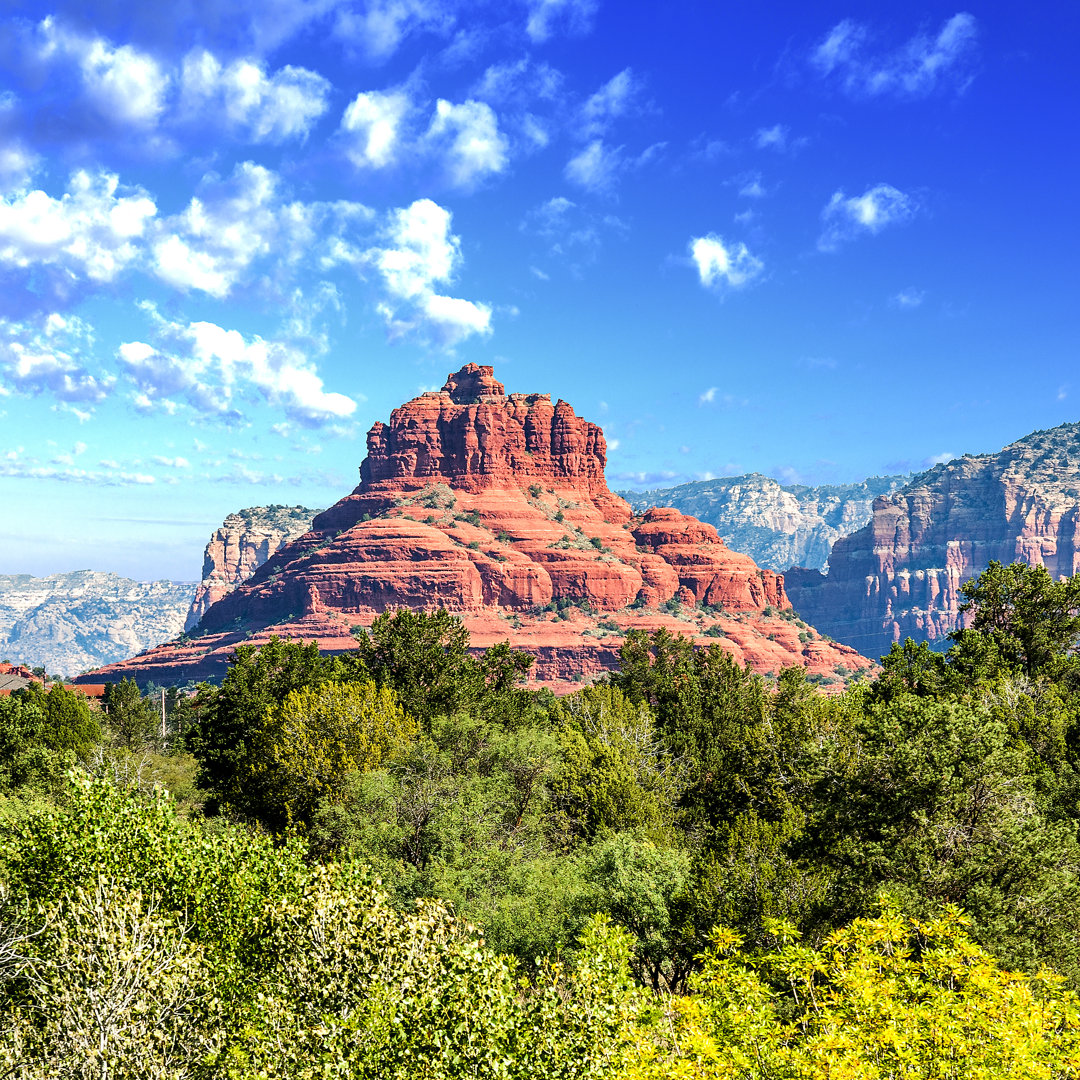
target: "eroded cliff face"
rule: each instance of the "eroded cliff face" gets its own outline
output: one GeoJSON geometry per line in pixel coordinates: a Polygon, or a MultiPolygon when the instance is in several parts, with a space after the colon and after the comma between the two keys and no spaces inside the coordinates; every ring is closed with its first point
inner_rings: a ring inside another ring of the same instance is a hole
{"type": "Polygon", "coordinates": [[[184,626],[185,631],[194,627],[214,603],[248,578],[285,544],[310,531],[312,519],[320,512],[301,506],[271,505],[244,509],[228,515],[222,525],[212,535],[205,549],[202,580],[197,587],[184,626]]]}
{"type": "Polygon", "coordinates": [[[797,611],[824,632],[872,657],[885,653],[893,642],[909,636],[919,641],[940,642],[959,626],[960,587],[994,560],[1044,566],[1053,577],[1071,576],[1080,570],[1076,521],[1080,512],[1080,424],[1069,424],[1028,436],[992,455],[967,455],[922,474],[898,492],[875,500],[870,524],[834,544],[828,574],[791,570],[784,578],[797,611]]]}
{"type": "Polygon", "coordinates": [[[792,566],[825,569],[834,542],[864,526],[871,518],[873,502],[877,497],[895,491],[911,478],[907,476],[871,477],[861,483],[817,486],[785,485],[761,474],[748,474],[635,493],[622,493],[635,511],[654,506],[670,506],[715,526],[722,539],[733,549],[751,556],[760,566],[780,571],[792,566]]]}
{"type": "Polygon", "coordinates": [[[352,647],[352,627],[369,625],[378,613],[391,608],[446,609],[461,616],[477,648],[506,640],[536,656],[536,681],[564,687],[613,667],[626,630],[668,628],[706,642],[716,641],[762,672],[799,662],[826,679],[869,666],[855,651],[822,640],[793,622],[782,576],[727,548],[713,527],[669,509],[653,509],[639,516],[605,484],[606,446],[601,428],[576,416],[570,404],[543,394],[506,394],[490,368],[467,365],[449,378],[442,390],[415,398],[372,427],[357,489],[313,520],[311,531],[278,551],[247,580],[207,609],[191,641],[165,646],[112,671],[160,681],[213,674],[240,640],[264,640],[271,633],[318,642],[326,652],[352,647]]]}

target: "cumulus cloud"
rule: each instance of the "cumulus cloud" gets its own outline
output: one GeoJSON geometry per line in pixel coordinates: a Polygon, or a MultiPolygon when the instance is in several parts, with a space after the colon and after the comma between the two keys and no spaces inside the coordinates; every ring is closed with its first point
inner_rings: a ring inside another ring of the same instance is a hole
{"type": "Polygon", "coordinates": [[[452,217],[450,212],[429,199],[420,199],[405,208],[394,210],[384,231],[388,246],[369,249],[364,258],[379,271],[388,294],[388,301],[379,307],[393,338],[417,331],[428,333],[441,344],[450,347],[475,334],[484,335],[491,333],[491,308],[487,305],[444,295],[437,288],[450,282],[461,262],[460,239],[451,232],[452,217]]]}
{"type": "Polygon", "coordinates": [[[205,124],[208,118],[220,118],[229,129],[244,135],[253,142],[279,143],[289,139],[307,136],[313,125],[326,110],[330,83],[320,75],[307,69],[288,65],[270,74],[258,63],[249,59],[239,59],[225,65],[207,50],[194,50],[184,58],[180,79],[181,89],[179,111],[182,118],[205,124]]]}
{"type": "Polygon", "coordinates": [[[970,64],[975,52],[978,30],[977,20],[969,13],[958,13],[947,20],[936,34],[919,33],[893,52],[874,53],[870,50],[871,34],[867,26],[847,18],[833,27],[812,51],[809,61],[822,77],[834,79],[850,96],[868,98],[885,95],[910,98],[924,97],[942,89],[965,86],[970,78],[970,64]]]}
{"type": "Polygon", "coordinates": [[[508,143],[500,132],[495,112],[485,103],[469,99],[458,106],[440,98],[426,136],[427,141],[440,152],[449,179],[456,186],[470,188],[488,176],[500,173],[506,168],[508,157],[508,143]]]}
{"type": "Polygon", "coordinates": [[[86,364],[93,348],[93,333],[90,325],[76,317],[52,313],[46,317],[32,321],[16,322],[0,318],[0,393],[14,393],[31,396],[48,394],[65,403],[95,404],[107,396],[116,380],[111,377],[92,373],[86,364]]]}
{"type": "Polygon", "coordinates": [[[57,200],[42,190],[20,191],[0,200],[0,264],[23,268],[39,265],[54,266],[78,277],[87,277],[98,282],[110,281],[139,255],[140,243],[156,213],[155,202],[144,192],[136,188],[129,194],[119,194],[119,180],[115,174],[78,171],[70,179],[67,191],[57,200]]]}
{"type": "Polygon", "coordinates": [[[212,176],[206,178],[183,212],[162,221],[151,250],[153,271],[163,281],[181,290],[196,290],[221,299],[246,278],[256,260],[270,260],[277,275],[284,275],[304,259],[318,256],[327,265],[347,260],[348,244],[341,238],[353,223],[370,221],[371,212],[360,204],[341,201],[328,203],[288,200],[276,173],[252,162],[238,163],[231,177],[224,179],[212,176]]]}
{"type": "Polygon", "coordinates": [[[764,265],[760,259],[752,255],[743,242],[729,243],[719,236],[711,233],[705,236],[692,238],[689,244],[690,255],[697,269],[701,284],[707,288],[738,288],[748,284],[762,273],[764,265]]]}
{"type": "Polygon", "coordinates": [[[234,421],[242,418],[241,404],[245,401],[264,401],[282,409],[290,419],[311,426],[340,420],[353,414],[357,403],[343,394],[327,391],[313,364],[305,355],[284,343],[244,337],[241,333],[204,321],[184,324],[167,320],[147,306],[155,323],[154,344],[140,341],[125,342],[117,350],[120,367],[136,389],[132,400],[141,412],[166,411],[179,399],[201,414],[234,421]]]}
{"type": "Polygon", "coordinates": [[[887,227],[908,222],[918,210],[918,204],[914,199],[890,185],[878,184],[859,196],[847,197],[843,191],[836,191],[821,213],[824,228],[817,245],[820,251],[834,251],[844,243],[867,233],[875,234],[887,227]]]}
{"type": "Polygon", "coordinates": [[[153,57],[128,45],[114,47],[104,38],[79,34],[63,26],[49,15],[38,26],[38,58],[44,62],[73,63],[77,66],[87,98],[106,120],[127,126],[148,127],[156,123],[164,110],[171,78],[153,57]]]}
{"type": "Polygon", "coordinates": [[[380,168],[388,166],[395,160],[402,137],[403,124],[412,106],[409,96],[403,89],[393,91],[360,93],[347,107],[342,119],[341,128],[346,140],[346,154],[357,167],[380,168]]]}
{"type": "Polygon", "coordinates": [[[569,160],[564,169],[564,176],[570,182],[585,189],[596,192],[609,189],[626,164],[622,152],[622,147],[610,147],[600,139],[595,139],[569,160]]]}
{"type": "Polygon", "coordinates": [[[290,65],[269,73],[258,58],[240,57],[225,63],[207,49],[193,49],[178,63],[156,57],[131,45],[115,45],[104,37],[83,32],[50,16],[29,32],[28,50],[49,78],[44,92],[35,94],[38,108],[53,114],[50,126],[74,140],[84,139],[91,130],[97,138],[107,133],[139,152],[174,153],[177,147],[172,136],[182,129],[195,130],[202,138],[210,126],[253,143],[277,143],[306,136],[326,108],[331,84],[318,73],[290,65]],[[131,142],[132,128],[141,132],[141,142],[131,142]]]}
{"type": "Polygon", "coordinates": [[[527,11],[526,33],[532,40],[539,43],[547,40],[559,32],[575,35],[585,34],[591,30],[593,17],[597,6],[596,0],[525,0],[527,11]]]}
{"type": "Polygon", "coordinates": [[[62,482],[92,485],[96,487],[109,486],[150,485],[156,483],[156,478],[149,474],[130,471],[111,459],[101,460],[99,469],[87,469],[77,466],[71,460],[62,460],[65,456],[61,455],[46,464],[41,462],[39,458],[25,456],[22,452],[8,453],[0,462],[0,476],[7,478],[35,480],[53,480],[62,482]]]}
{"type": "Polygon", "coordinates": [[[928,457],[924,460],[924,464],[931,466],[947,463],[955,459],[956,455],[950,451],[946,451],[928,457]]]}
{"type": "Polygon", "coordinates": [[[0,193],[14,191],[28,186],[38,163],[38,156],[16,137],[7,138],[0,134],[4,141],[0,145],[0,193]]]}

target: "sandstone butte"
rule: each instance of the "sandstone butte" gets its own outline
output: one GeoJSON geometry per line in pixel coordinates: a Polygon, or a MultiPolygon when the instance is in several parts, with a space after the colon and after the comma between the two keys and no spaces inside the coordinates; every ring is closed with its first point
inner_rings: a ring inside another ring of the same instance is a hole
{"type": "Polygon", "coordinates": [[[353,492],[316,517],[309,532],[279,550],[246,581],[208,607],[192,634],[86,676],[96,681],[128,677],[165,684],[222,675],[234,646],[246,641],[259,644],[273,635],[317,643],[328,654],[352,648],[354,627],[368,626],[384,609],[447,609],[462,618],[476,649],[505,641],[534,655],[533,684],[564,690],[614,668],[626,630],[666,628],[703,644],[717,643],[762,674],[800,663],[820,680],[834,682],[872,665],[854,649],[833,643],[796,620],[781,576],[728,549],[713,527],[672,509],[652,509],[638,516],[605,483],[606,445],[601,428],[576,416],[570,404],[543,394],[506,394],[490,368],[467,364],[438,391],[425,393],[394,410],[387,425],[378,421],[369,431],[360,482],[353,492]]]}

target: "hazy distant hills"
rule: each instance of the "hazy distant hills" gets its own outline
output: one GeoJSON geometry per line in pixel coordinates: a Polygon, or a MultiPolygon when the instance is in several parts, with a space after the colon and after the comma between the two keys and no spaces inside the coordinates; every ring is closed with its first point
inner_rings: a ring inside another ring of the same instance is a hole
{"type": "Polygon", "coordinates": [[[672,488],[620,493],[638,513],[652,506],[669,506],[715,526],[730,548],[750,556],[761,566],[780,571],[794,566],[824,569],[834,542],[841,537],[853,533],[870,521],[874,498],[898,490],[911,476],[872,477],[859,483],[815,486],[785,485],[760,473],[683,484],[672,488]]]}
{"type": "Polygon", "coordinates": [[[212,534],[204,555],[203,582],[137,581],[111,573],[87,570],[41,576],[0,574],[0,657],[68,675],[118,662],[178,636],[198,608],[207,606],[261,566],[282,544],[307,531],[316,509],[276,506],[246,508],[228,516],[223,525],[212,534]]]}
{"type": "Polygon", "coordinates": [[[52,673],[70,675],[127,657],[174,637],[181,631],[197,582],[139,582],[112,573],[84,570],[38,577],[27,575],[0,575],[0,651],[5,659],[45,668],[52,673]]]}

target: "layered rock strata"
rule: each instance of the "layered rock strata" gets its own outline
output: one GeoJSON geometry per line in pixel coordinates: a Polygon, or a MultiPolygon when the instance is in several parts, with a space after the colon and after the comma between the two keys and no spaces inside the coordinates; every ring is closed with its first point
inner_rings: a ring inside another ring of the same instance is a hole
{"type": "Polygon", "coordinates": [[[825,569],[833,544],[841,537],[853,533],[870,521],[874,499],[899,489],[911,476],[871,477],[859,483],[815,486],[783,485],[768,476],[753,474],[693,482],[665,489],[621,493],[638,513],[654,506],[669,506],[715,526],[722,539],[733,549],[751,556],[759,566],[781,571],[792,566],[825,569]]]}
{"type": "Polygon", "coordinates": [[[728,549],[713,527],[669,509],[653,509],[639,516],[605,484],[606,444],[600,427],[576,416],[570,404],[543,394],[506,394],[490,368],[467,365],[449,378],[441,391],[426,393],[400,407],[370,430],[359,486],[315,519],[309,532],[279,550],[244,583],[209,607],[190,640],[162,647],[99,676],[129,674],[158,682],[220,674],[233,647],[242,640],[264,641],[271,633],[318,642],[326,652],[351,648],[353,627],[369,625],[379,612],[403,606],[418,609],[446,608],[462,618],[478,649],[506,640],[536,656],[536,681],[565,688],[614,666],[626,630],[666,627],[704,642],[716,641],[759,670],[774,672],[791,663],[804,664],[824,680],[869,666],[855,651],[826,641],[793,620],[781,576],[728,549]]]}
{"type": "Polygon", "coordinates": [[[202,579],[196,589],[184,626],[185,631],[192,629],[215,602],[246,580],[281,547],[309,531],[313,518],[320,512],[301,506],[270,505],[244,509],[228,515],[221,526],[215,530],[205,548],[202,579]]]}
{"type": "Polygon", "coordinates": [[[821,630],[871,656],[879,656],[904,637],[945,645],[947,635],[958,628],[962,584],[979,573],[993,560],[1044,566],[1055,579],[1080,572],[1077,525],[1080,514],[1080,424],[1068,424],[1027,436],[995,454],[966,455],[922,474],[896,493],[876,499],[870,524],[834,544],[827,576],[812,570],[789,570],[784,580],[797,611],[821,630]]]}

